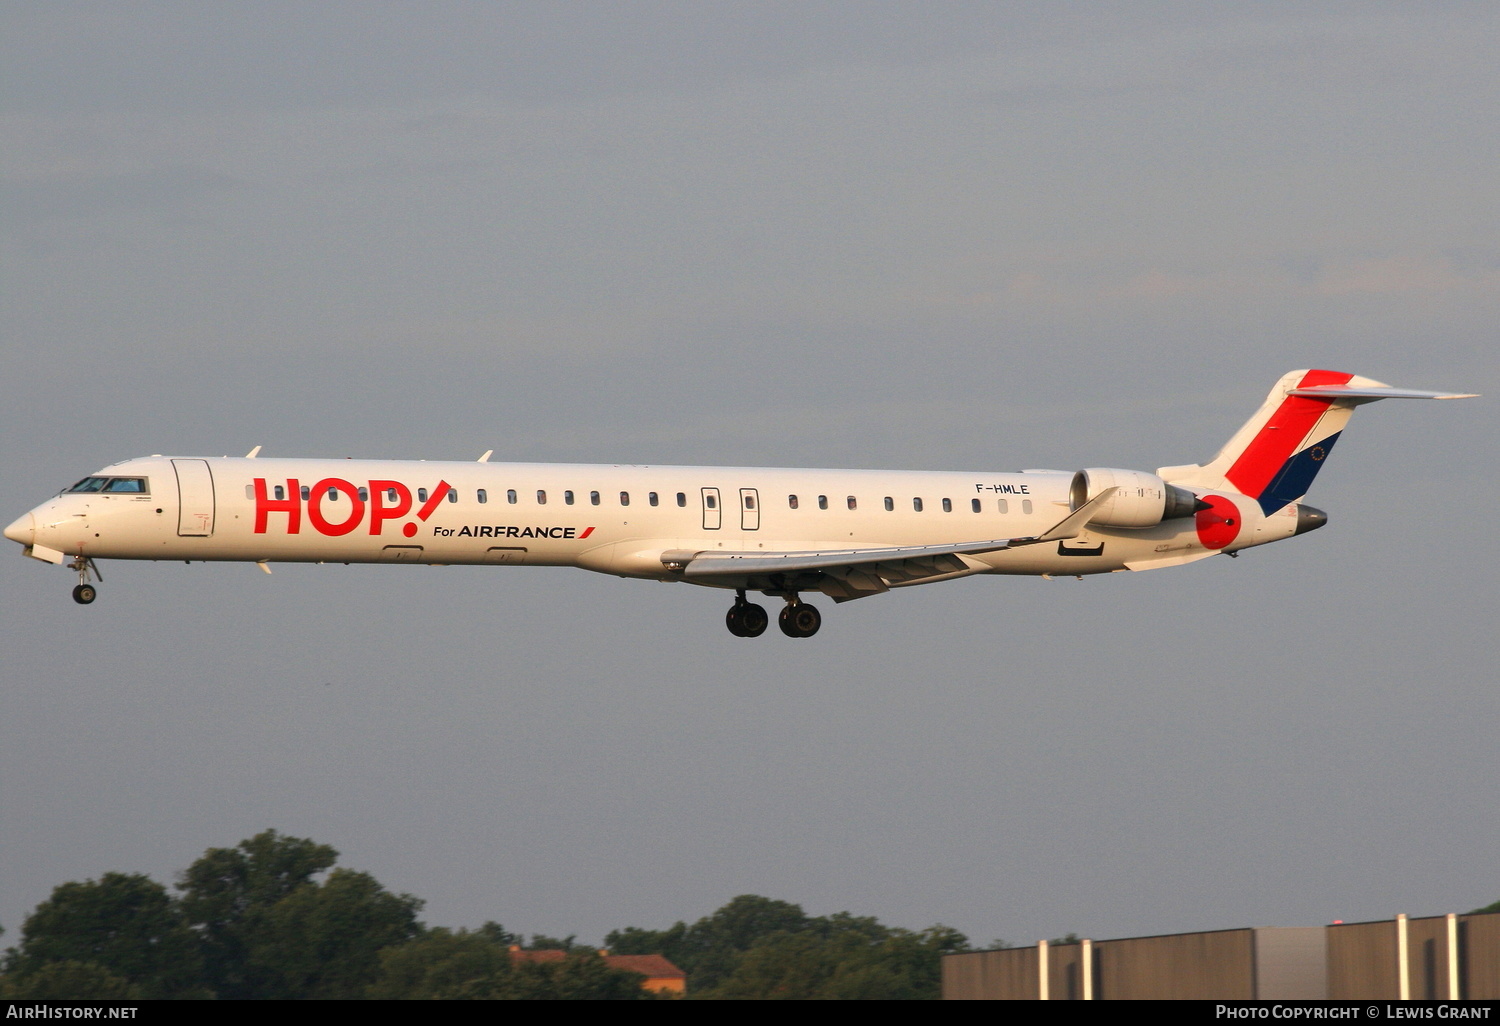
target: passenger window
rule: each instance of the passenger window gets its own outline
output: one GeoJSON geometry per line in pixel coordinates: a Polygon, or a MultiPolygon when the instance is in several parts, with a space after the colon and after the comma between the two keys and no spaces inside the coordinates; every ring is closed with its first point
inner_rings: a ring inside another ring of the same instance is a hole
{"type": "Polygon", "coordinates": [[[428,490],[425,488],[419,488],[417,494],[419,502],[426,503],[428,496],[428,490]]]}
{"type": "Polygon", "coordinates": [[[545,490],[538,490],[536,494],[538,504],[546,504],[547,498],[545,490]]]}
{"type": "Polygon", "coordinates": [[[952,513],[952,503],[950,498],[942,498],[942,508],[945,513],[952,513]]]}
{"type": "Polygon", "coordinates": [[[752,495],[744,495],[744,506],[746,510],[753,510],[756,508],[755,501],[755,497],[752,495]]]}
{"type": "Polygon", "coordinates": [[[518,499],[516,489],[507,489],[507,499],[508,503],[513,504],[517,503],[518,499]]]}
{"type": "Polygon", "coordinates": [[[368,502],[368,489],[365,487],[361,487],[357,489],[359,497],[362,502],[368,502]]]}
{"type": "Polygon", "coordinates": [[[622,491],[620,494],[620,504],[623,506],[628,506],[630,502],[629,492],[622,491]]]}
{"type": "Polygon", "coordinates": [[[792,494],[788,496],[788,505],[790,509],[798,509],[798,495],[792,494]]]}
{"type": "Polygon", "coordinates": [[[1024,499],[1022,502],[1022,513],[1028,515],[1033,512],[1032,504],[1032,500],[1028,499],[1024,499]]]}
{"type": "Polygon", "coordinates": [[[705,494],[704,500],[706,508],[711,509],[717,509],[717,497],[712,494],[705,494]]]}
{"type": "Polygon", "coordinates": [[[302,485],[299,490],[300,492],[300,498],[304,501],[308,501],[310,498],[310,486],[302,485]]]}
{"type": "Polygon", "coordinates": [[[857,509],[857,499],[854,495],[847,496],[847,508],[852,511],[857,509]]]}
{"type": "Polygon", "coordinates": [[[565,504],[569,505],[573,505],[575,501],[575,496],[573,490],[565,490],[563,494],[565,504]]]}
{"type": "Polygon", "coordinates": [[[285,498],[285,489],[283,485],[274,486],[274,498],[279,501],[283,501],[285,498]]]}
{"type": "Polygon", "coordinates": [[[977,513],[981,512],[981,500],[975,498],[971,500],[971,508],[972,512],[977,513]]]}
{"type": "MultiPolygon", "coordinates": [[[[247,485],[245,490],[247,499],[251,500],[255,500],[255,491],[253,485],[247,485]]],[[[78,491],[76,487],[68,491],[78,491]]]]}
{"type": "Polygon", "coordinates": [[[682,492],[678,492],[676,495],[676,502],[679,507],[686,507],[686,495],[682,492]]]}
{"type": "Polygon", "coordinates": [[[447,491],[447,500],[451,503],[458,503],[459,498],[457,489],[450,487],[447,491]]]}
{"type": "Polygon", "coordinates": [[[658,492],[648,492],[648,502],[650,506],[658,506],[659,502],[658,492]]]}
{"type": "MultiPolygon", "coordinates": [[[[386,495],[387,501],[393,503],[397,501],[397,492],[395,488],[390,488],[386,490],[386,495]]],[[[484,493],[480,492],[481,497],[480,502],[484,501],[482,497],[484,493]]]]}
{"type": "Polygon", "coordinates": [[[913,508],[915,512],[923,512],[923,503],[922,499],[918,497],[913,497],[913,508]]]}
{"type": "Polygon", "coordinates": [[[601,500],[599,491],[590,491],[590,500],[591,504],[596,506],[600,505],[601,500]]]}
{"type": "MultiPolygon", "coordinates": [[[[476,495],[478,503],[483,504],[487,503],[487,491],[484,489],[478,489],[476,495]]],[[[392,492],[392,496],[393,502],[395,494],[393,489],[392,492]]]]}
{"type": "Polygon", "coordinates": [[[997,500],[998,502],[998,512],[1002,514],[1008,514],[1008,500],[1004,498],[1001,498],[997,500]]]}
{"type": "Polygon", "coordinates": [[[327,499],[331,501],[337,501],[339,497],[338,490],[334,487],[329,487],[327,491],[327,499]]]}
{"type": "Polygon", "coordinates": [[[828,510],[828,501],[826,495],[818,495],[818,508],[821,510],[828,510]]]}

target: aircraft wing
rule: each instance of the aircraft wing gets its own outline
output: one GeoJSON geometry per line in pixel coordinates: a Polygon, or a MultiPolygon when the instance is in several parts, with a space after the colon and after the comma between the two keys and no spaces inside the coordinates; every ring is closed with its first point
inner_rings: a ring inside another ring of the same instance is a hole
{"type": "Polygon", "coordinates": [[[739,552],[674,550],[662,553],[662,564],[686,580],[701,584],[775,591],[819,590],[841,602],[901,587],[966,576],[988,569],[985,564],[962,557],[1077,537],[1095,512],[1118,490],[1112,486],[1041,535],[940,545],[769,552],[761,550],[739,552]]]}

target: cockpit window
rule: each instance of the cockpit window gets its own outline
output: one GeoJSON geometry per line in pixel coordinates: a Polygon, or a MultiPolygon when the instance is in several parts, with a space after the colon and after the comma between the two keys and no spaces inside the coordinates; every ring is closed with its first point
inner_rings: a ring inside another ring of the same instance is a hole
{"type": "Polygon", "coordinates": [[[142,478],[112,478],[99,476],[86,478],[71,487],[68,492],[81,493],[105,492],[110,493],[149,494],[148,479],[142,478]]]}

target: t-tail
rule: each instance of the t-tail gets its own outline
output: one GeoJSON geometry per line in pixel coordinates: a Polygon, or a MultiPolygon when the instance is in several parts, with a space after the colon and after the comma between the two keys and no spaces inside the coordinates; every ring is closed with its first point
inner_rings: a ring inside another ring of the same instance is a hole
{"type": "Polygon", "coordinates": [[[1284,375],[1272,389],[1263,405],[1236,433],[1214,459],[1206,464],[1159,468],[1158,475],[1167,482],[1188,488],[1229,490],[1256,499],[1267,516],[1304,497],[1356,406],[1386,398],[1417,398],[1440,399],[1467,398],[1473,395],[1394,388],[1368,378],[1330,370],[1297,370],[1284,375]]]}

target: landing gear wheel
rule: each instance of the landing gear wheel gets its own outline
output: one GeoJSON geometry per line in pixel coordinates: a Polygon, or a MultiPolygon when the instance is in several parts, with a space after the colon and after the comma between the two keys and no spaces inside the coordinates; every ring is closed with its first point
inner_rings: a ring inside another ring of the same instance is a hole
{"type": "Polygon", "coordinates": [[[73,589],[72,595],[75,602],[86,605],[92,603],[96,597],[96,590],[93,586],[86,584],[80,584],[73,589]]]}
{"type": "Polygon", "coordinates": [[[821,626],[821,617],[815,607],[799,602],[785,606],[778,618],[780,630],[787,636],[793,638],[806,638],[815,635],[821,626]]]}
{"type": "Polygon", "coordinates": [[[769,617],[764,607],[757,604],[746,604],[742,609],[742,636],[749,637],[757,637],[764,633],[769,623],[769,617]]]}
{"type": "Polygon", "coordinates": [[[766,630],[769,618],[764,608],[756,604],[737,602],[726,614],[726,626],[732,634],[738,637],[758,637],[766,630]]]}

